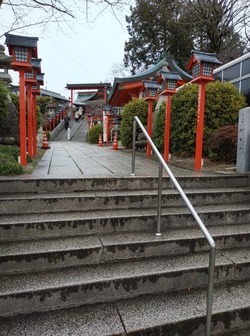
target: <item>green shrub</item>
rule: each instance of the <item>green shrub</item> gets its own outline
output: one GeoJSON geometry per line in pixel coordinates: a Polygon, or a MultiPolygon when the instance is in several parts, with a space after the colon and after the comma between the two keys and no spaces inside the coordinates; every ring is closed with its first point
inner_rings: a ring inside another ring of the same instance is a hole
{"type": "Polygon", "coordinates": [[[89,130],[88,135],[88,139],[89,143],[94,144],[98,144],[99,140],[99,134],[103,135],[103,125],[101,124],[97,124],[95,125],[90,129],[89,130]]]}
{"type": "Polygon", "coordinates": [[[164,140],[165,118],[166,108],[166,104],[164,101],[160,106],[158,111],[157,112],[155,119],[153,132],[152,139],[160,153],[163,153],[164,149],[164,140]]]}
{"type": "MultiPolygon", "coordinates": [[[[218,81],[207,84],[206,89],[205,114],[203,144],[203,153],[205,157],[209,154],[208,141],[213,133],[218,129],[223,126],[236,124],[238,121],[238,116],[239,110],[246,106],[245,99],[231,83],[221,83],[218,81]]],[[[181,88],[176,95],[172,96],[171,121],[171,136],[170,147],[171,153],[178,155],[193,155],[195,151],[197,117],[198,101],[198,85],[188,85],[181,88]]],[[[160,108],[155,120],[159,119],[155,132],[164,133],[165,113],[163,112],[165,107],[164,106],[160,108]]],[[[159,148],[161,148],[162,144],[158,141],[159,148]]],[[[157,140],[157,136],[154,132],[154,136],[157,140]]]]}
{"type": "Polygon", "coordinates": [[[19,95],[12,93],[10,93],[10,97],[12,102],[15,106],[17,110],[18,112],[20,108],[19,95]]]}
{"type": "MultiPolygon", "coordinates": [[[[46,111],[47,105],[51,103],[51,97],[45,96],[37,96],[37,107],[39,107],[42,114],[43,115],[44,115],[46,111]]],[[[57,101],[53,98],[52,97],[52,102],[55,108],[55,110],[58,106],[58,101],[57,101]]]]}
{"type": "MultiPolygon", "coordinates": [[[[142,99],[134,99],[126,105],[125,105],[124,109],[122,113],[122,119],[120,129],[120,133],[121,141],[122,145],[126,148],[132,148],[133,128],[133,121],[135,116],[137,116],[140,120],[144,126],[147,125],[148,103],[146,102],[142,99]]],[[[138,126],[137,132],[139,133],[141,132],[138,126]]]]}
{"type": "Polygon", "coordinates": [[[224,127],[223,127],[214,132],[208,142],[209,157],[211,160],[218,161],[222,161],[228,163],[236,163],[237,149],[238,126],[239,125],[229,125],[224,127]]]}
{"type": "Polygon", "coordinates": [[[46,137],[49,142],[51,138],[51,133],[48,129],[46,132],[46,137]]]}
{"type": "Polygon", "coordinates": [[[36,130],[38,131],[41,126],[42,126],[43,120],[43,116],[42,114],[39,106],[37,106],[36,111],[36,130]]]}
{"type": "Polygon", "coordinates": [[[0,146],[0,174],[1,176],[6,175],[18,175],[23,173],[24,171],[23,167],[19,164],[17,160],[19,155],[19,148],[15,147],[0,146]]]}
{"type": "Polygon", "coordinates": [[[188,85],[179,90],[179,91],[176,95],[172,97],[172,101],[170,130],[170,149],[171,153],[175,154],[194,153],[195,149],[196,124],[196,120],[198,105],[198,85],[188,85]]]}
{"type": "Polygon", "coordinates": [[[18,157],[20,154],[20,148],[17,146],[6,146],[2,145],[1,147],[0,145],[0,153],[1,153],[5,154],[9,156],[16,161],[18,161],[18,157]]]}
{"type": "Polygon", "coordinates": [[[9,98],[9,91],[4,82],[0,80],[0,121],[4,120],[8,113],[9,98]]]}

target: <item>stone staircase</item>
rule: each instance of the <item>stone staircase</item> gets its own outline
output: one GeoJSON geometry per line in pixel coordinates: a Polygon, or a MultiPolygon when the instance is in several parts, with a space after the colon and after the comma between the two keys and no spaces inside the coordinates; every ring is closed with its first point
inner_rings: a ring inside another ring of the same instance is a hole
{"type": "MultiPolygon", "coordinates": [[[[82,335],[86,336],[129,335],[205,336],[207,279],[208,275],[209,245],[169,179],[163,177],[162,216],[162,237],[156,237],[157,178],[143,177],[122,178],[50,179],[0,179],[0,336],[82,335]]],[[[217,247],[212,327],[212,336],[250,336],[250,185],[248,176],[226,175],[221,176],[179,177],[179,182],[215,240],[217,247]]]]}

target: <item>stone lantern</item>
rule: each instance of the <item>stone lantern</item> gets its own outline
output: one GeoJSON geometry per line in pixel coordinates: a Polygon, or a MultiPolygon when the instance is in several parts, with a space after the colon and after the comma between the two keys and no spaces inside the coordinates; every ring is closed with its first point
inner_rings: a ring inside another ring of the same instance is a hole
{"type": "MultiPolygon", "coordinates": [[[[36,84],[32,85],[32,100],[33,104],[34,120],[36,120],[36,107],[37,105],[36,98],[39,94],[40,96],[40,85],[43,85],[44,83],[43,79],[44,77],[44,73],[37,73],[36,76],[36,84]]],[[[33,123],[33,155],[36,156],[37,152],[37,134],[36,123],[33,123]]]]}
{"type": "Polygon", "coordinates": [[[176,89],[178,85],[178,81],[182,81],[182,77],[181,79],[179,72],[160,71],[160,75],[158,81],[162,88],[162,93],[161,91],[160,95],[165,95],[166,97],[166,104],[165,121],[164,142],[164,160],[167,161],[169,160],[169,153],[170,133],[170,123],[171,117],[170,119],[171,107],[171,96],[175,94],[176,94],[176,89]]]}
{"type": "Polygon", "coordinates": [[[12,57],[10,56],[5,55],[5,48],[4,46],[0,44],[0,80],[2,80],[8,84],[12,82],[12,79],[9,73],[8,72],[9,69],[11,69],[11,65],[12,57]]]}
{"type": "Polygon", "coordinates": [[[12,59],[11,66],[13,70],[19,72],[19,90],[20,112],[20,164],[25,167],[27,163],[26,152],[26,117],[25,94],[25,72],[32,72],[31,57],[37,58],[37,45],[38,37],[29,37],[5,33],[6,39],[5,44],[8,46],[9,54],[12,55],[12,59]]]}
{"type": "Polygon", "coordinates": [[[202,167],[202,149],[203,143],[204,121],[205,103],[205,99],[206,83],[214,81],[213,72],[215,67],[222,63],[217,59],[216,54],[207,53],[195,51],[192,51],[190,59],[186,69],[192,70],[193,77],[192,84],[196,82],[199,86],[198,109],[197,119],[196,140],[195,163],[195,170],[199,171],[202,167]]]}

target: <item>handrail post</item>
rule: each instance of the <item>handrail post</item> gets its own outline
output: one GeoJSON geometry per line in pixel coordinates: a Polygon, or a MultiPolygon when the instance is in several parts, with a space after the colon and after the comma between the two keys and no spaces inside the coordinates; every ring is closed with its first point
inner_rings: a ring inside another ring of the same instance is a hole
{"type": "Polygon", "coordinates": [[[134,117],[133,134],[133,142],[132,165],[132,173],[136,172],[135,171],[135,140],[136,124],[137,122],[143,133],[149,142],[160,163],[159,171],[158,200],[157,228],[157,235],[161,235],[160,231],[161,217],[161,209],[162,187],[162,172],[163,168],[164,168],[172,182],[178,191],[200,228],[207,240],[210,246],[209,266],[208,277],[207,303],[206,318],[205,336],[211,336],[212,311],[213,299],[214,274],[215,268],[216,246],[214,240],[208,231],[206,227],[193,207],[186,195],[177,181],[166,163],[161,155],[150,137],[140,121],[138,117],[134,117]]]}
{"type": "Polygon", "coordinates": [[[157,216],[157,227],[156,236],[161,236],[161,215],[162,197],[162,179],[163,167],[160,161],[159,165],[159,169],[158,184],[158,199],[157,216]]]}
{"type": "Polygon", "coordinates": [[[208,282],[207,301],[206,321],[206,329],[205,334],[206,336],[210,336],[211,334],[212,315],[213,297],[214,276],[215,263],[216,251],[215,244],[214,246],[210,246],[210,252],[209,265],[208,282]]]}
{"type": "Polygon", "coordinates": [[[132,171],[131,175],[134,176],[135,176],[135,149],[136,133],[136,121],[134,118],[133,123],[133,132],[132,147],[132,171]]]}

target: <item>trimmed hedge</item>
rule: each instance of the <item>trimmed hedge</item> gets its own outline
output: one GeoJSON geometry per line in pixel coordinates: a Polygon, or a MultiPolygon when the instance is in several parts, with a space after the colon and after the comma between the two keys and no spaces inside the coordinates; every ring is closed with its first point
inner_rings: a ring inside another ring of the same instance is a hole
{"type": "MultiPolygon", "coordinates": [[[[209,155],[208,142],[214,132],[220,128],[227,125],[233,125],[237,124],[239,110],[246,106],[245,99],[231,83],[222,83],[218,81],[207,84],[206,90],[205,113],[204,127],[203,148],[204,157],[209,155]]],[[[197,115],[198,103],[198,85],[188,85],[181,88],[176,95],[172,96],[171,121],[171,136],[170,149],[172,154],[179,155],[185,155],[192,156],[195,152],[197,115]]],[[[165,102],[160,107],[156,117],[155,126],[153,136],[160,151],[163,152],[163,144],[160,140],[164,133],[165,113],[165,102]]]]}
{"type": "Polygon", "coordinates": [[[18,157],[20,152],[19,147],[14,147],[0,146],[0,175],[18,175],[23,173],[24,171],[23,167],[18,163],[18,157]]]}
{"type": "Polygon", "coordinates": [[[5,117],[6,117],[8,113],[9,98],[9,91],[8,89],[2,80],[0,80],[0,121],[3,121],[5,117]]]}
{"type": "Polygon", "coordinates": [[[216,131],[215,131],[208,142],[209,158],[214,161],[222,161],[228,163],[236,163],[237,150],[238,130],[238,125],[229,125],[224,127],[220,128],[216,131]]]}
{"type": "Polygon", "coordinates": [[[95,125],[90,129],[89,130],[88,135],[88,139],[89,143],[94,144],[98,144],[99,140],[99,134],[103,135],[103,125],[101,124],[97,124],[95,125]]]}
{"type": "MultiPolygon", "coordinates": [[[[120,136],[122,145],[126,148],[130,149],[132,148],[133,128],[133,121],[135,116],[137,116],[145,127],[147,124],[148,104],[142,99],[133,99],[132,101],[125,105],[124,109],[122,113],[122,119],[120,127],[120,136]]],[[[140,133],[141,131],[138,126],[137,132],[140,133]]]]}

